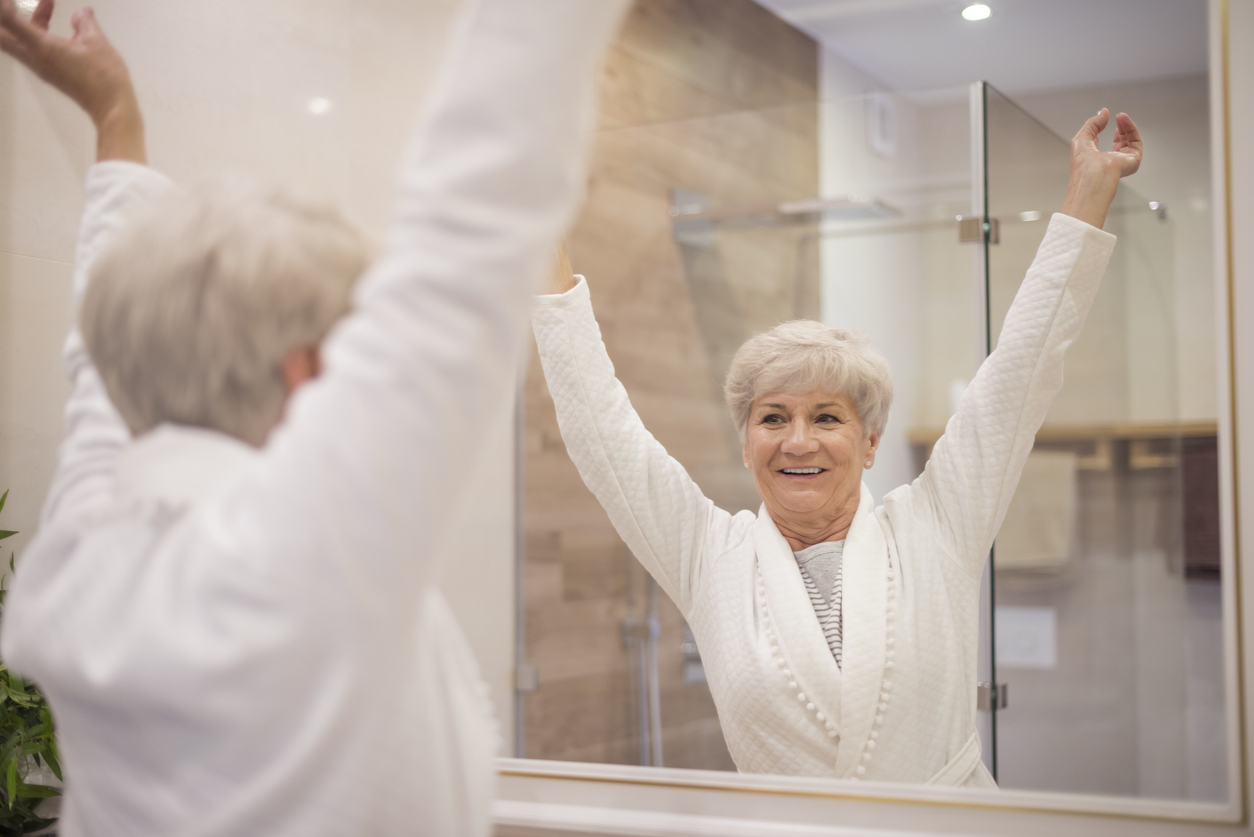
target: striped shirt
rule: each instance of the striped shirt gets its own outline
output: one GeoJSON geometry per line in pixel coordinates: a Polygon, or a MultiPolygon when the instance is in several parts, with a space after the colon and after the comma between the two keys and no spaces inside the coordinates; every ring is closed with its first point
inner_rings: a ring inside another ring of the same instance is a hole
{"type": "Polygon", "coordinates": [[[795,557],[812,604],[828,645],[838,666],[842,664],[842,561],[844,540],[817,544],[794,553],[795,557]]]}

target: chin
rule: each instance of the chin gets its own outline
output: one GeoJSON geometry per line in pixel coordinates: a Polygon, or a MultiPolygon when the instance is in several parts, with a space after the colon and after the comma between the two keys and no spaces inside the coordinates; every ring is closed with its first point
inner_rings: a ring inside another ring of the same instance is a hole
{"type": "Polygon", "coordinates": [[[819,496],[808,493],[800,493],[796,494],[776,494],[779,504],[793,513],[810,513],[821,510],[830,503],[831,499],[830,493],[819,496]]]}

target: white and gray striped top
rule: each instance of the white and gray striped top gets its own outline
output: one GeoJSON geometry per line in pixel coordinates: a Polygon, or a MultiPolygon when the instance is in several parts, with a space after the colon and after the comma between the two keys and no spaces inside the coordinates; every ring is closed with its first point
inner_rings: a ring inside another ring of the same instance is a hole
{"type": "Polygon", "coordinates": [[[838,666],[842,665],[842,559],[845,540],[817,544],[794,553],[812,604],[828,645],[838,666]]]}

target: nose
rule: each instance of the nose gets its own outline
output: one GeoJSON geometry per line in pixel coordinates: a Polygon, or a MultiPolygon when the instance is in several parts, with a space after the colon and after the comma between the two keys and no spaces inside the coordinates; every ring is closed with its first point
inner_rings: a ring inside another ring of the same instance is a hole
{"type": "Polygon", "coordinates": [[[813,429],[808,421],[798,420],[792,422],[787,435],[781,446],[782,452],[792,455],[804,455],[818,451],[818,442],[814,435],[813,429]]]}

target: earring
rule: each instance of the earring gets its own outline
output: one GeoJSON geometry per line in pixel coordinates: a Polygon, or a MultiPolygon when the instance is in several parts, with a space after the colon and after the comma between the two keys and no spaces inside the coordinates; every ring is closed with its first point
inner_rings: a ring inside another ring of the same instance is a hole
{"type": "Polygon", "coordinates": [[[749,463],[745,462],[744,465],[745,468],[748,469],[751,467],[749,463]]]}

